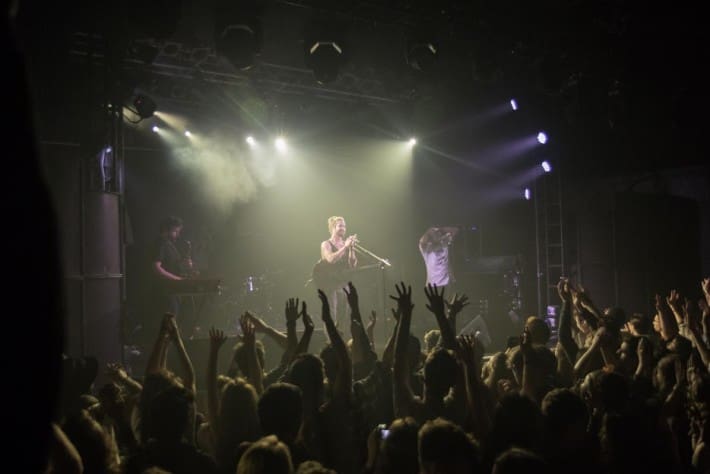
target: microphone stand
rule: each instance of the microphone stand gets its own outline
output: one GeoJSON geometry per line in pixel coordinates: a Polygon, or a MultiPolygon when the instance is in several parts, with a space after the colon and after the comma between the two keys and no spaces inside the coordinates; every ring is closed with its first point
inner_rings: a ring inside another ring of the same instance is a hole
{"type": "Polygon", "coordinates": [[[371,257],[377,261],[381,270],[382,302],[382,314],[385,332],[386,334],[388,331],[386,308],[386,288],[385,269],[392,266],[388,259],[380,257],[369,250],[354,242],[353,248],[357,251],[371,257]]]}

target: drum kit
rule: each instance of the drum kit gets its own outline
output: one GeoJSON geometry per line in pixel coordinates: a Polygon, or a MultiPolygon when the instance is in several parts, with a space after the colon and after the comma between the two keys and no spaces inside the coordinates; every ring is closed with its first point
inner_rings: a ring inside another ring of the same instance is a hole
{"type": "Polygon", "coordinates": [[[265,320],[269,325],[274,315],[273,299],[275,286],[275,274],[280,272],[271,271],[260,274],[245,275],[235,280],[233,284],[226,283],[222,285],[222,291],[216,304],[217,319],[227,323],[227,332],[238,331],[239,325],[239,318],[245,311],[249,311],[265,320]]]}

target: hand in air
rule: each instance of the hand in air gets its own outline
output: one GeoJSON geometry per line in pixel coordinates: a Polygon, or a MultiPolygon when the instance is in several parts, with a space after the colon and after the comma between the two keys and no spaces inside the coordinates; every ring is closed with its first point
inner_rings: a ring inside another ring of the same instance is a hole
{"type": "Polygon", "coordinates": [[[426,306],[430,311],[436,315],[445,315],[445,310],[444,287],[439,292],[439,288],[435,285],[428,284],[425,288],[424,292],[429,302],[426,306]]]}
{"type": "Polygon", "coordinates": [[[323,321],[332,320],[332,316],[330,311],[330,307],[328,299],[326,295],[322,290],[318,289],[318,296],[321,301],[322,305],[321,318],[322,316],[323,321]]]}
{"type": "Polygon", "coordinates": [[[411,286],[406,286],[403,281],[395,285],[397,296],[391,295],[389,297],[397,302],[397,313],[399,313],[400,317],[403,315],[411,315],[414,306],[411,299],[411,286]]]}
{"type": "Polygon", "coordinates": [[[255,331],[260,332],[264,331],[266,329],[267,325],[262,319],[246,311],[245,316],[245,318],[246,316],[250,323],[251,322],[255,329],[255,331]]]}
{"type": "Polygon", "coordinates": [[[469,305],[468,297],[464,294],[459,296],[457,292],[452,298],[451,301],[445,301],[445,303],[449,313],[449,317],[454,318],[460,313],[465,306],[469,305]]]}
{"type": "Polygon", "coordinates": [[[359,298],[358,293],[355,287],[352,282],[348,282],[348,285],[345,287],[343,289],[347,297],[348,304],[352,310],[359,307],[359,298]]]}
{"type": "Polygon", "coordinates": [[[242,331],[242,339],[245,345],[250,346],[255,344],[255,329],[254,325],[250,322],[249,313],[245,312],[240,319],[240,324],[242,331]]]}
{"type": "Polygon", "coordinates": [[[372,331],[374,328],[376,324],[377,320],[377,315],[375,310],[372,310],[369,319],[366,329],[368,331],[372,331]]]}
{"type": "Polygon", "coordinates": [[[289,298],[286,303],[285,308],[285,315],[287,323],[295,323],[299,318],[299,312],[298,308],[299,304],[299,298],[289,298]]]}
{"type": "Polygon", "coordinates": [[[223,331],[212,327],[209,331],[210,349],[214,351],[218,351],[226,340],[227,338],[223,331]]]}
{"type": "Polygon", "coordinates": [[[313,331],[315,327],[313,321],[311,317],[307,311],[307,306],[305,300],[302,303],[301,311],[300,316],[301,314],[303,324],[306,331],[313,331]]]}

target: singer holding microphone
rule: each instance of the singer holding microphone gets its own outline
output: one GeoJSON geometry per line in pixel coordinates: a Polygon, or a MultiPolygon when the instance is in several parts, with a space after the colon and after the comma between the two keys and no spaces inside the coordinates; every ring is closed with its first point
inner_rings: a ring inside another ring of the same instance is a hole
{"type": "Polygon", "coordinates": [[[346,237],[347,229],[345,219],[340,216],[330,216],[327,221],[330,238],[322,242],[320,248],[321,259],[314,268],[313,279],[318,287],[328,295],[333,321],[338,324],[338,316],[345,315],[347,304],[343,287],[347,285],[349,271],[357,267],[358,262],[354,246],[358,243],[357,234],[346,237]]]}

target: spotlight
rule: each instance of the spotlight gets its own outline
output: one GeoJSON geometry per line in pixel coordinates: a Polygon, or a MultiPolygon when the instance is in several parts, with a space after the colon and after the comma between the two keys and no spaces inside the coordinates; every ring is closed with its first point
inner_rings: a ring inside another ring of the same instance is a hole
{"type": "Polygon", "coordinates": [[[246,142],[251,146],[253,146],[256,144],[256,140],[251,136],[247,136],[246,138],[246,142]]]}
{"type": "Polygon", "coordinates": [[[547,143],[548,139],[548,138],[545,132],[541,131],[542,132],[539,132],[537,136],[537,140],[540,144],[544,144],[547,143]]]}
{"type": "Polygon", "coordinates": [[[337,79],[340,67],[343,63],[344,48],[342,43],[333,39],[328,39],[324,38],[311,42],[306,52],[306,65],[311,68],[316,79],[321,84],[332,82],[337,79]]]}
{"type": "Polygon", "coordinates": [[[287,148],[287,144],[285,139],[282,137],[278,137],[275,141],[275,146],[279,152],[285,152],[287,148]]]}
{"type": "Polygon", "coordinates": [[[160,129],[158,126],[154,125],[151,130],[155,133],[157,133],[161,130],[160,129]]]}
{"type": "Polygon", "coordinates": [[[432,41],[424,40],[413,40],[408,43],[406,54],[406,60],[410,67],[416,70],[426,73],[431,71],[438,59],[438,48],[432,41]]]}
{"type": "Polygon", "coordinates": [[[516,100],[515,99],[511,99],[510,101],[510,105],[513,111],[517,111],[518,109],[518,105],[516,100]]]}
{"type": "Polygon", "coordinates": [[[531,200],[531,191],[529,188],[525,188],[524,191],[523,195],[525,200],[531,200]]]}
{"type": "Polygon", "coordinates": [[[185,130],[184,134],[186,137],[190,137],[192,135],[190,131],[189,130],[185,130]]]}
{"type": "Polygon", "coordinates": [[[410,147],[414,147],[417,143],[417,142],[416,138],[413,137],[408,140],[408,144],[410,147]]]}
{"type": "Polygon", "coordinates": [[[156,102],[149,97],[145,95],[139,94],[134,98],[133,103],[136,113],[143,119],[152,117],[157,108],[156,102]]]}
{"type": "Polygon", "coordinates": [[[255,6],[250,7],[241,2],[220,1],[215,12],[215,23],[214,27],[215,37],[215,49],[217,53],[225,58],[236,68],[242,70],[248,70],[255,65],[256,57],[260,53],[263,39],[262,26],[260,18],[261,14],[260,8],[255,6]]]}
{"type": "Polygon", "coordinates": [[[551,165],[548,161],[544,161],[540,164],[543,169],[545,173],[549,173],[552,169],[551,165]]]}

